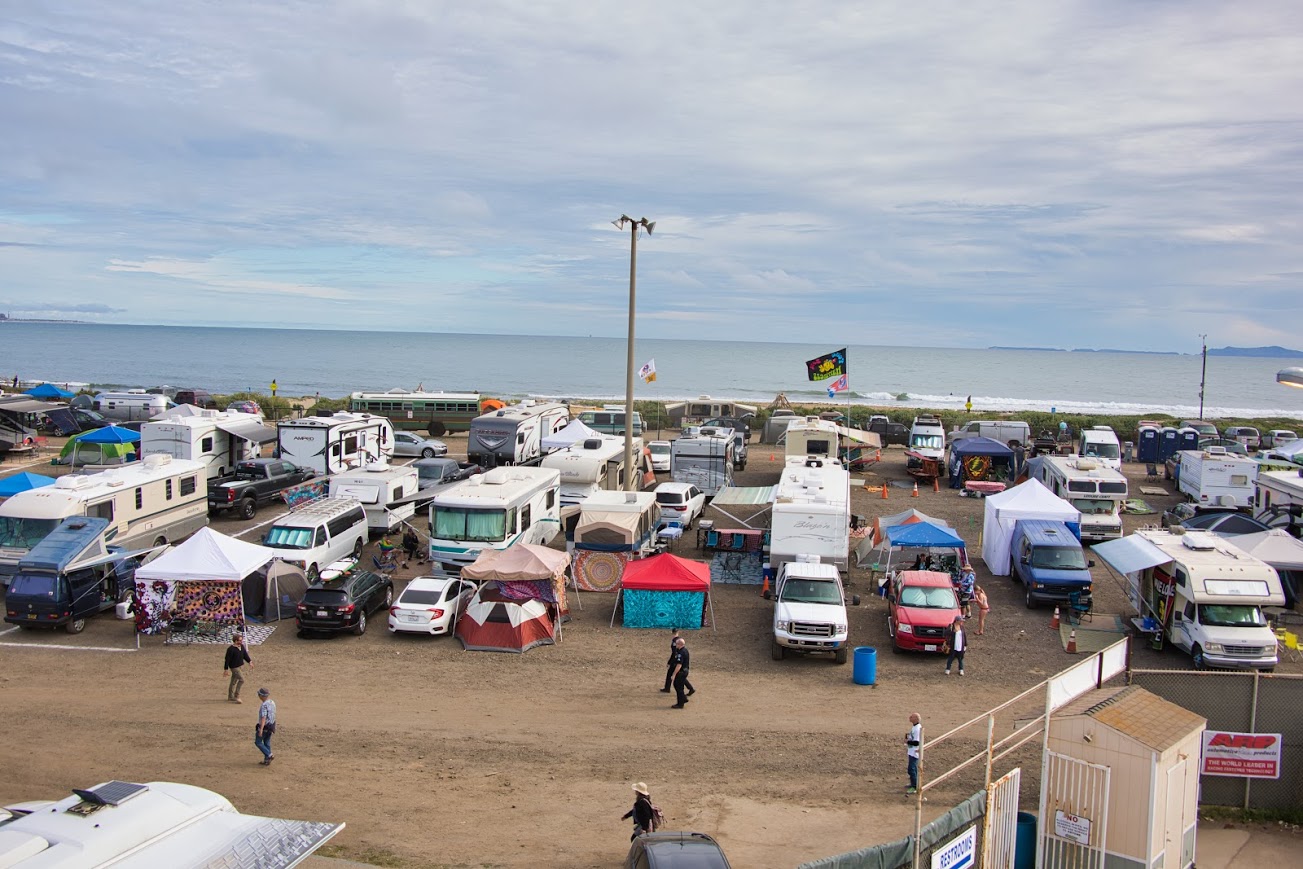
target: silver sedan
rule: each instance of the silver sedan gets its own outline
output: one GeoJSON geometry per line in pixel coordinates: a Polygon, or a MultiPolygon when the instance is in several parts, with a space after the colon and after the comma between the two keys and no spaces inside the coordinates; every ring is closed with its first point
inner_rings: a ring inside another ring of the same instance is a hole
{"type": "Polygon", "coordinates": [[[394,456],[411,456],[427,458],[446,456],[448,450],[447,445],[440,440],[420,437],[419,435],[405,431],[395,431],[394,436],[394,456]]]}

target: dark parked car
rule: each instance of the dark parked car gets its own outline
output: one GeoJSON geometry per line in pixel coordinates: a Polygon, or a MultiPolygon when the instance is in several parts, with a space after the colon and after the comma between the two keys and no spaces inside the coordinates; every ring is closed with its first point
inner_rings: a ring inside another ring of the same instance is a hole
{"type": "Polygon", "coordinates": [[[1227,453],[1233,453],[1237,455],[1248,455],[1248,450],[1244,444],[1233,438],[1201,438],[1199,441],[1199,448],[1205,450],[1210,446],[1219,446],[1224,447],[1227,453]]]}
{"type": "Polygon", "coordinates": [[[1205,531],[1224,536],[1257,533],[1263,531],[1270,530],[1270,526],[1242,512],[1223,509],[1197,510],[1191,503],[1183,503],[1163,513],[1160,523],[1165,527],[1179,525],[1189,530],[1205,531]]]}
{"type": "Polygon", "coordinates": [[[649,833],[637,837],[633,840],[624,865],[628,869],[730,869],[730,864],[717,842],[711,837],[703,833],[666,831],[649,833]]]}
{"type": "Polygon", "coordinates": [[[389,577],[363,570],[354,570],[340,577],[315,583],[308,587],[301,602],[297,606],[296,622],[300,637],[310,632],[335,633],[350,631],[358,635],[365,633],[368,615],[380,610],[388,611],[393,599],[393,583],[389,577]]]}

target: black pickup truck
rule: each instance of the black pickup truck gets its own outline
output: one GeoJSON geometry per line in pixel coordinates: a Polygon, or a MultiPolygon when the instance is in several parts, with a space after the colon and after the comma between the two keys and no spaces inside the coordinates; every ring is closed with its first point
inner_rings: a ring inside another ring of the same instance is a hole
{"type": "Polygon", "coordinates": [[[874,415],[869,418],[864,430],[878,434],[884,447],[894,444],[909,446],[909,428],[901,423],[892,422],[886,415],[874,415]]]}
{"type": "Polygon", "coordinates": [[[277,499],[282,491],[311,479],[315,476],[315,472],[278,459],[263,458],[240,462],[236,467],[235,473],[210,481],[208,492],[209,511],[214,513],[229,509],[236,509],[241,518],[248,519],[253,517],[258,506],[277,499]]]}

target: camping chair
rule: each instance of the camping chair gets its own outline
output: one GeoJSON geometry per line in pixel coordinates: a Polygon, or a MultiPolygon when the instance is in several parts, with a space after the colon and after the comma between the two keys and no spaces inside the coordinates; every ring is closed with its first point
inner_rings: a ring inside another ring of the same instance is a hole
{"type": "Polygon", "coordinates": [[[1093,599],[1089,591],[1075,591],[1068,594],[1068,618],[1070,623],[1079,624],[1085,619],[1093,621],[1093,599]]]}
{"type": "Polygon", "coordinates": [[[377,570],[384,574],[392,574],[397,568],[397,560],[389,553],[384,557],[373,555],[372,560],[374,565],[377,570]]]}
{"type": "Polygon", "coordinates": [[[1276,628],[1275,633],[1277,638],[1278,654],[1281,661],[1287,660],[1297,662],[1303,659],[1303,650],[1300,646],[1299,636],[1285,628],[1276,628]]]}

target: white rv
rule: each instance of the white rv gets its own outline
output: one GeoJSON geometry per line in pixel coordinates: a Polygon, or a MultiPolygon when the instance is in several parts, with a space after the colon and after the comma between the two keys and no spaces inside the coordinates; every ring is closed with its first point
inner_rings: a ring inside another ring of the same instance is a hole
{"type": "MultiPolygon", "coordinates": [[[[560,474],[560,499],[562,507],[578,504],[594,493],[605,490],[622,491],[627,487],[624,463],[624,437],[602,436],[581,441],[543,456],[541,467],[556,469],[560,474]]],[[[641,438],[634,437],[632,442],[635,467],[635,489],[642,489],[643,469],[647,462],[641,438]]]]}
{"type": "Polygon", "coordinates": [[[383,463],[374,463],[357,470],[334,475],[330,478],[328,496],[334,498],[352,498],[363,504],[369,531],[374,534],[392,531],[415,514],[415,501],[405,500],[419,491],[419,470],[409,465],[394,466],[383,463]]]}
{"type": "Polygon", "coordinates": [[[429,505],[431,563],[453,573],[474,561],[484,549],[504,549],[518,542],[546,545],[560,532],[559,471],[549,468],[527,467],[498,467],[451,485],[436,494],[429,505]]]}
{"type": "Polygon", "coordinates": [[[0,574],[12,575],[19,560],[67,516],[101,517],[111,522],[105,532],[105,541],[130,549],[179,541],[208,524],[207,479],[204,466],[198,462],[174,459],[165,455],[153,455],[135,463],[90,474],[71,474],[58,478],[53,485],[22,492],[0,502],[0,574]]]}
{"type": "Polygon", "coordinates": [[[1047,457],[1038,458],[1039,468],[1035,475],[1051,492],[1069,503],[1081,513],[1081,538],[1086,541],[1102,541],[1122,536],[1121,506],[1128,498],[1128,482],[1120,471],[1101,466],[1092,459],[1077,457],[1047,457]]]}
{"type": "Polygon", "coordinates": [[[551,402],[541,403],[525,400],[516,405],[505,407],[477,417],[472,421],[467,442],[468,460],[488,469],[502,465],[523,465],[538,464],[546,451],[542,447],[543,440],[566,426],[569,421],[568,405],[551,402]]]}
{"type": "Polygon", "coordinates": [[[1081,431],[1077,450],[1079,457],[1093,459],[1101,466],[1117,470],[1121,468],[1121,448],[1116,434],[1109,426],[1095,426],[1081,431]]]}
{"type": "Polygon", "coordinates": [[[703,395],[694,400],[666,403],[665,408],[671,427],[682,428],[703,423],[709,419],[753,417],[757,412],[757,407],[730,400],[718,399],[703,395]]]}
{"type": "Polygon", "coordinates": [[[166,395],[148,393],[140,388],[123,392],[106,392],[95,395],[93,399],[92,408],[107,418],[115,420],[148,420],[168,410],[170,402],[166,395]]]}
{"type": "Polygon", "coordinates": [[[839,454],[839,426],[834,422],[822,419],[816,416],[794,418],[788,422],[784,441],[785,445],[784,450],[786,457],[824,456],[836,459],[839,454]]]}
{"type": "Polygon", "coordinates": [[[671,481],[696,485],[709,499],[726,487],[732,485],[734,466],[734,438],[731,430],[702,429],[690,426],[671,444],[671,481]],[[726,436],[718,435],[716,431],[728,431],[726,436]]]}
{"type": "Polygon", "coordinates": [[[160,454],[174,458],[203,462],[207,467],[206,477],[210,480],[233,472],[239,462],[260,457],[262,444],[277,441],[277,430],[263,425],[259,415],[236,412],[222,412],[199,409],[197,413],[175,414],[170,412],[162,418],[142,424],[141,431],[141,456],[160,454]]]}
{"type": "Polygon", "coordinates": [[[302,468],[310,468],[320,475],[332,475],[378,462],[387,462],[393,457],[394,445],[392,422],[385,417],[362,413],[338,412],[329,414],[282,421],[277,424],[279,457],[302,468]]]}
{"type": "Polygon", "coordinates": [[[660,507],[655,492],[598,491],[588,496],[580,506],[580,514],[574,529],[574,545],[576,549],[593,549],[603,551],[620,551],[637,553],[634,557],[648,554],[655,546],[657,529],[660,519],[660,507]]]}
{"type": "Polygon", "coordinates": [[[1285,596],[1276,570],[1215,535],[1200,532],[1173,533],[1176,529],[1163,530],[1147,528],[1121,539],[1099,544],[1093,549],[1109,566],[1129,580],[1128,594],[1139,615],[1149,618],[1168,640],[1191,655],[1197,666],[1269,669],[1277,665],[1277,642],[1261,607],[1284,605],[1285,596]]]}
{"type": "Polygon", "coordinates": [[[1255,482],[1255,489],[1252,507],[1256,518],[1270,525],[1284,525],[1303,516],[1303,469],[1297,470],[1276,470],[1259,472],[1255,482]],[[1281,517],[1292,517],[1287,519],[1281,517]]]}
{"type": "Polygon", "coordinates": [[[1254,488],[1258,473],[1258,464],[1255,460],[1229,453],[1222,446],[1210,446],[1205,450],[1188,450],[1180,452],[1180,468],[1178,478],[1178,489],[1200,507],[1212,506],[1246,508],[1253,504],[1254,488]]]}
{"type": "Polygon", "coordinates": [[[915,418],[910,429],[906,463],[907,470],[924,468],[928,460],[935,461],[941,473],[945,473],[945,466],[946,435],[940,419],[934,415],[924,414],[915,418]]]}
{"type": "Polygon", "coordinates": [[[780,480],[775,489],[771,518],[770,562],[776,567],[803,555],[817,557],[819,561],[836,565],[840,571],[848,568],[850,513],[850,474],[836,459],[819,456],[787,457],[780,480]]]}

